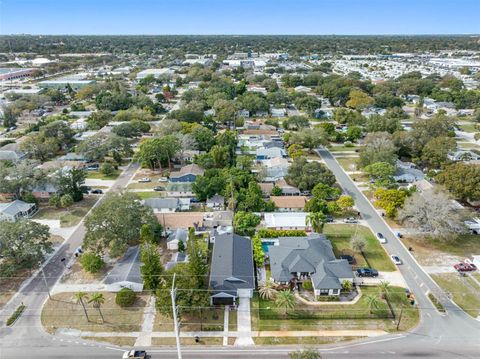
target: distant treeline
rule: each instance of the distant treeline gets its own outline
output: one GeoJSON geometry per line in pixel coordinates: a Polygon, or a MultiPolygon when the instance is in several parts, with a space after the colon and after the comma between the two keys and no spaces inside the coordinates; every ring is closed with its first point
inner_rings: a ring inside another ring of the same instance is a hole
{"type": "Polygon", "coordinates": [[[235,52],[275,52],[279,51],[287,52],[292,56],[300,56],[314,53],[323,54],[358,54],[435,51],[442,50],[480,50],[480,36],[453,35],[383,36],[314,36],[286,35],[270,36],[262,35],[254,36],[250,35],[238,36],[207,36],[181,35],[155,36],[151,35],[83,36],[8,35],[0,36],[0,52],[31,52],[49,54],[73,52],[77,53],[108,52],[118,54],[125,53],[149,54],[157,52],[181,55],[187,53],[214,53],[220,55],[226,55],[235,52]]]}

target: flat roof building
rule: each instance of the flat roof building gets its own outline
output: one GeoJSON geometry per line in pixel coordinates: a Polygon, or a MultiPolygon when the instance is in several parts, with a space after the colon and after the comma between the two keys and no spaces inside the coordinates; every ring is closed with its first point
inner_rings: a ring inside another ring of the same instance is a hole
{"type": "Polygon", "coordinates": [[[0,68],[0,81],[7,81],[20,79],[28,77],[33,73],[34,69],[32,68],[0,68]]]}

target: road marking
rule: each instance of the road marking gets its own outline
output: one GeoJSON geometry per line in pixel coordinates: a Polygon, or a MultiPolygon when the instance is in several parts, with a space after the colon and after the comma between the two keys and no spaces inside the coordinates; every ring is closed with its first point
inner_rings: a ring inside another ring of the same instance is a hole
{"type": "Polygon", "coordinates": [[[420,285],[421,288],[426,285],[422,282],[420,285]]]}

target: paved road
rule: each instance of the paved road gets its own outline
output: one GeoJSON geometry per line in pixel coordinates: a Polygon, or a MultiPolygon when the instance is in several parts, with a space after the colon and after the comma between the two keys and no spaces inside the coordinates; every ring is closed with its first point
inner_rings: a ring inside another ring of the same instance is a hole
{"type": "MultiPolygon", "coordinates": [[[[367,359],[378,358],[414,358],[425,357],[446,359],[457,358],[480,358],[480,324],[455,306],[420,268],[366,199],[365,199],[328,151],[319,150],[325,161],[337,177],[338,181],[348,194],[354,198],[367,223],[374,231],[384,233],[389,242],[384,246],[388,252],[398,254],[406,263],[399,267],[410,289],[416,294],[421,311],[421,324],[411,332],[399,335],[393,334],[389,336],[359,341],[354,343],[326,346],[321,349],[323,358],[363,358],[367,359]],[[448,312],[444,317],[438,313],[425,295],[427,289],[438,294],[448,312]]],[[[52,337],[43,333],[39,326],[39,309],[31,316],[22,316],[19,322],[15,324],[15,333],[10,329],[0,328],[0,359],[27,358],[45,359],[50,358],[120,358],[122,353],[120,349],[75,338],[58,336],[52,337]]],[[[258,347],[249,349],[225,348],[191,348],[184,348],[184,358],[249,358],[253,356],[263,358],[287,358],[291,348],[279,347],[258,347]]],[[[32,308],[39,308],[46,299],[46,293],[36,293],[42,290],[42,278],[37,276],[28,291],[22,291],[30,300],[27,304],[32,308]]],[[[148,351],[152,354],[152,358],[176,358],[175,348],[155,348],[148,351]]],[[[69,240],[67,253],[71,253],[83,236],[82,227],[69,240]]],[[[46,269],[49,274],[59,276],[62,270],[57,261],[64,253],[48,264],[46,269]]],[[[118,185],[125,182],[120,178],[118,185]]],[[[48,285],[53,285],[54,279],[48,285]]]]}
{"type": "Polygon", "coordinates": [[[480,343],[480,323],[458,308],[447,296],[444,292],[422,269],[411,255],[408,250],[395,235],[367,199],[356,186],[328,150],[319,148],[318,153],[335,175],[338,182],[347,194],[353,197],[358,209],[362,214],[363,218],[375,233],[380,232],[386,237],[387,243],[383,246],[389,254],[397,254],[404,263],[398,267],[411,291],[416,295],[417,303],[421,310],[422,323],[413,333],[418,336],[437,338],[438,342],[461,341],[466,345],[470,344],[474,345],[480,343]],[[429,291],[434,293],[448,311],[446,315],[439,314],[426,295],[429,291]]]}
{"type": "MultiPolygon", "coordinates": [[[[71,259],[76,248],[82,244],[85,233],[85,228],[82,221],[81,223],[68,239],[44,266],[45,281],[40,273],[32,278],[29,284],[24,287],[13,300],[10,301],[0,312],[0,336],[2,352],[6,346],[18,346],[25,350],[26,342],[31,349],[37,345],[44,345],[52,340],[52,337],[43,332],[40,321],[40,316],[43,305],[48,298],[46,284],[51,290],[63,273],[65,269],[64,263],[71,259]],[[8,317],[22,301],[27,307],[26,311],[20,318],[13,328],[7,328],[3,325],[8,317]],[[60,260],[66,258],[64,262],[60,260]]],[[[120,175],[110,190],[118,190],[123,189],[138,168],[138,164],[132,164],[120,175]]],[[[101,199],[93,206],[95,207],[103,200],[101,199]]],[[[0,355],[1,359],[6,356],[0,355]]]]}

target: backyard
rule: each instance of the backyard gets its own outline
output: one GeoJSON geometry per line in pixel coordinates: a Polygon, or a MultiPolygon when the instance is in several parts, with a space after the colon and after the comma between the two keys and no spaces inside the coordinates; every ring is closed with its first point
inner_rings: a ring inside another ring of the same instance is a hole
{"type": "Polygon", "coordinates": [[[100,198],[96,196],[85,196],[84,199],[79,202],[75,203],[69,208],[58,208],[48,205],[44,206],[40,206],[40,209],[34,217],[34,219],[45,220],[60,220],[61,227],[71,227],[79,224],[82,219],[96,202],[100,198]]]}
{"type": "Polygon", "coordinates": [[[343,254],[353,255],[356,260],[356,266],[365,266],[374,268],[380,271],[395,271],[396,268],[390,259],[380,243],[375,237],[369,228],[360,225],[348,224],[326,224],[323,232],[331,242],[333,246],[334,252],[337,257],[343,254]],[[351,247],[350,242],[355,233],[365,239],[367,243],[362,255],[352,250],[351,247]]]}

